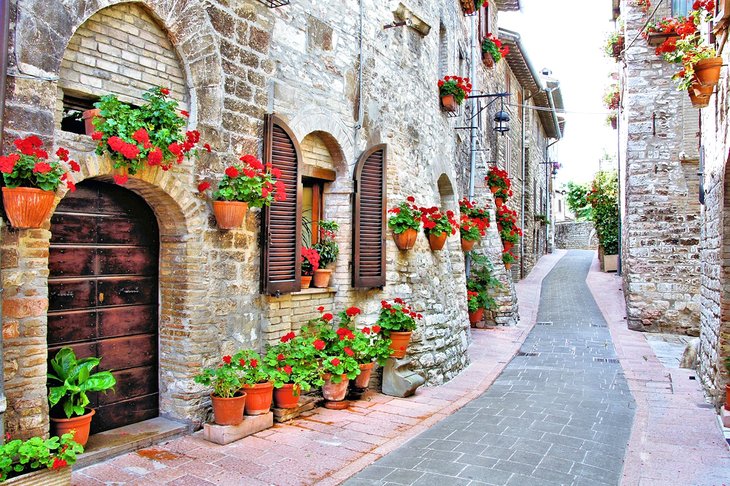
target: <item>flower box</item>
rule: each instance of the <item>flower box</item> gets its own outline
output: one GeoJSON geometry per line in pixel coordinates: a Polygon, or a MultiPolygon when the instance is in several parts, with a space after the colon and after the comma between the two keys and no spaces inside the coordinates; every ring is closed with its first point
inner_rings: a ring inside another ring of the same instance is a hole
{"type": "Polygon", "coordinates": [[[648,33],[646,38],[647,42],[650,46],[656,47],[662,44],[667,40],[671,38],[679,38],[679,35],[675,32],[670,32],[666,33],[660,32],[654,33],[648,33]]]}
{"type": "Polygon", "coordinates": [[[16,486],[66,486],[71,485],[71,467],[64,467],[57,469],[44,469],[20,475],[7,480],[2,484],[16,486]]]}

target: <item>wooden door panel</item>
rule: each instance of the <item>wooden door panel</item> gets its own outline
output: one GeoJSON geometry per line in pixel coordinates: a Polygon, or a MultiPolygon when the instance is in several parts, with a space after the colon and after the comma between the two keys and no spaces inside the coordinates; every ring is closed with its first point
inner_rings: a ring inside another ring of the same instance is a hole
{"type": "Polygon", "coordinates": [[[99,393],[97,398],[100,406],[106,405],[115,402],[157,393],[158,386],[157,379],[157,370],[156,366],[147,366],[112,372],[117,381],[114,393],[99,393]],[[154,377],[156,379],[149,379],[154,377]]]}
{"type": "MultiPolygon", "coordinates": [[[[74,352],[77,358],[80,359],[88,357],[92,357],[97,355],[97,344],[94,342],[83,342],[85,343],[57,345],[52,347],[49,346],[49,360],[53,358],[62,347],[67,347],[71,348],[74,352]]],[[[49,366],[49,370],[51,369],[49,366]]]]}
{"type": "Polygon", "coordinates": [[[47,340],[49,346],[71,342],[86,341],[97,338],[96,311],[91,311],[71,312],[59,314],[48,314],[48,333],[47,340]]]}
{"type": "Polygon", "coordinates": [[[157,333],[157,304],[145,306],[121,307],[99,310],[98,315],[98,336],[101,338],[116,337],[126,335],[149,333],[157,333]]]}
{"type": "Polygon", "coordinates": [[[98,191],[88,185],[83,185],[79,184],[76,191],[67,193],[63,198],[62,203],[59,207],[64,212],[70,212],[94,214],[99,212],[98,195],[98,191]]]}
{"type": "Polygon", "coordinates": [[[97,238],[97,233],[96,222],[94,218],[87,215],[71,214],[60,214],[56,212],[51,219],[52,233],[51,244],[64,243],[68,244],[73,243],[77,244],[81,243],[92,244],[96,242],[97,238]]]}
{"type": "Polygon", "coordinates": [[[103,357],[100,365],[100,369],[109,370],[120,370],[142,366],[151,365],[157,361],[157,335],[139,335],[126,337],[112,338],[98,341],[98,349],[99,355],[103,357]]]}
{"type": "Polygon", "coordinates": [[[99,275],[152,275],[156,273],[157,267],[157,257],[156,253],[151,253],[148,248],[143,248],[136,247],[132,248],[102,248],[98,249],[99,275]]]}
{"type": "Polygon", "coordinates": [[[134,217],[138,217],[140,208],[145,213],[151,213],[150,208],[135,194],[123,188],[116,186],[112,186],[99,193],[96,200],[99,209],[98,214],[109,214],[124,215],[134,217]]]}
{"type": "Polygon", "coordinates": [[[96,250],[92,247],[83,247],[79,248],[60,248],[55,251],[49,253],[49,267],[50,271],[54,276],[65,277],[72,276],[91,275],[95,275],[95,266],[96,250]]]}
{"type": "Polygon", "coordinates": [[[124,401],[117,402],[96,408],[96,415],[92,421],[91,426],[91,432],[94,433],[112,429],[126,425],[157,417],[158,413],[158,393],[153,394],[124,401]]]}
{"type": "Polygon", "coordinates": [[[122,305],[135,305],[157,303],[157,279],[154,277],[132,277],[130,278],[114,278],[101,280],[97,281],[98,295],[97,301],[99,306],[122,305]]]}
{"type": "Polygon", "coordinates": [[[95,281],[91,280],[71,280],[53,281],[49,280],[49,311],[77,309],[92,307],[95,303],[96,298],[95,281]]]}
{"type": "Polygon", "coordinates": [[[133,244],[139,246],[146,246],[151,244],[154,240],[154,235],[150,235],[146,230],[149,226],[147,221],[125,217],[113,217],[105,217],[97,219],[97,241],[101,244],[133,244]]]}

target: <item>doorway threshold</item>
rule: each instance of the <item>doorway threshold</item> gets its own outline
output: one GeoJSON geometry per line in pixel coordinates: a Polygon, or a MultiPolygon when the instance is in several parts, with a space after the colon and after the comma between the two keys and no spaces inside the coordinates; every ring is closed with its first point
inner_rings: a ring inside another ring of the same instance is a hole
{"type": "Polygon", "coordinates": [[[91,435],[85,448],[85,452],[79,456],[74,467],[80,468],[95,464],[119,455],[144,448],[168,439],[183,435],[189,432],[189,428],[187,424],[160,417],[91,435]]]}

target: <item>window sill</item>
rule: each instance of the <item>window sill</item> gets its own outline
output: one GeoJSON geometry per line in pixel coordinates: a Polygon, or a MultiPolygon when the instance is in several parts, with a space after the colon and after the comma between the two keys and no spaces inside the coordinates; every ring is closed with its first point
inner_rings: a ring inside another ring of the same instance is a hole
{"type": "Polygon", "coordinates": [[[332,287],[323,288],[319,288],[311,287],[312,288],[303,289],[298,292],[293,292],[289,295],[295,296],[310,295],[324,294],[331,293],[336,293],[336,288],[332,287]]]}

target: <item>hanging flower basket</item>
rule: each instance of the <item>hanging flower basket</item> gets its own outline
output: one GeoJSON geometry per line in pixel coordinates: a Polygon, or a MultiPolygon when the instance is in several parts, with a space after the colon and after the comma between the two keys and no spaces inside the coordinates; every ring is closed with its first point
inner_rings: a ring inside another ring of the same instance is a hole
{"type": "Polygon", "coordinates": [[[458,76],[445,76],[443,79],[438,81],[439,92],[441,97],[441,101],[444,111],[452,112],[456,112],[458,108],[468,97],[472,89],[470,79],[458,76]]]}
{"type": "Polygon", "coordinates": [[[444,111],[452,112],[456,112],[458,109],[458,105],[455,99],[454,95],[450,94],[441,97],[441,103],[444,111]]]}
{"type": "Polygon", "coordinates": [[[2,190],[4,207],[11,225],[15,228],[21,229],[34,228],[40,228],[50,215],[52,210],[55,198],[55,193],[51,191],[45,191],[37,188],[21,187],[12,188],[3,186],[2,190]]]}
{"type": "Polygon", "coordinates": [[[705,86],[698,83],[694,83],[688,90],[688,94],[693,107],[701,109],[707,107],[709,104],[710,99],[714,90],[714,86],[711,85],[705,86]]]}
{"type": "Polygon", "coordinates": [[[399,250],[408,250],[412,249],[415,244],[417,238],[418,232],[416,229],[408,228],[401,233],[393,233],[393,237],[396,244],[399,250]]]}
{"type": "Polygon", "coordinates": [[[248,203],[236,201],[213,201],[213,210],[217,224],[220,229],[231,229],[240,228],[243,222],[246,213],[248,209],[248,203]]]}

